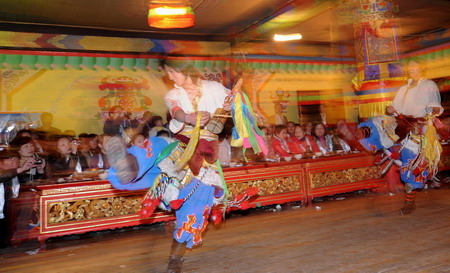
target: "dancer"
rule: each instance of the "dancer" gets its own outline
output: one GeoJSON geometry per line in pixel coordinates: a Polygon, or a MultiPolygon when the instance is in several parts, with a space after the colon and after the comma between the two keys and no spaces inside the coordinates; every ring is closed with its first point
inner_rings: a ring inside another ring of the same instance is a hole
{"type": "Polygon", "coordinates": [[[392,105],[387,107],[387,113],[398,116],[399,127],[406,127],[407,136],[404,142],[404,147],[401,154],[402,165],[400,168],[400,176],[405,185],[406,198],[405,205],[400,211],[400,215],[406,215],[412,213],[415,209],[416,190],[422,189],[425,183],[436,174],[440,153],[442,149],[437,138],[436,130],[433,125],[433,120],[435,116],[442,114],[443,109],[438,88],[436,84],[432,81],[424,78],[424,68],[418,63],[414,61],[410,61],[407,67],[407,71],[410,77],[407,84],[401,87],[394,98],[392,105]]]}
{"type": "Polygon", "coordinates": [[[400,215],[410,215],[415,209],[416,191],[421,189],[428,180],[433,179],[437,172],[440,155],[442,149],[433,122],[436,116],[442,114],[443,110],[437,85],[432,81],[424,78],[424,69],[418,62],[410,61],[407,66],[407,71],[410,77],[407,84],[399,89],[391,105],[387,107],[386,112],[396,117],[396,119],[390,116],[376,117],[364,122],[359,125],[363,136],[360,142],[366,149],[374,151],[380,149],[385,151],[386,156],[380,164],[390,158],[390,163],[384,168],[383,173],[395,162],[400,168],[400,178],[405,184],[406,199],[405,206],[400,209],[400,215]],[[401,144],[396,144],[397,140],[401,140],[401,144]]]}
{"type": "MultiPolygon", "coordinates": [[[[226,189],[218,160],[218,136],[203,128],[211,119],[219,107],[228,112],[231,108],[230,91],[218,82],[203,80],[197,70],[186,62],[175,59],[161,60],[161,66],[176,86],[165,95],[165,101],[173,118],[170,122],[169,127],[179,141],[168,144],[161,138],[153,137],[146,139],[141,147],[133,146],[127,149],[121,137],[115,136],[104,139],[104,143],[109,161],[112,167],[108,174],[108,179],[115,188],[131,190],[149,188],[150,189],[143,201],[142,215],[149,216],[157,206],[167,210],[175,210],[177,224],[169,257],[168,272],[181,272],[181,264],[186,249],[202,243],[202,234],[206,227],[210,216],[215,223],[220,222],[223,214],[222,209],[216,210],[212,209],[222,204],[226,204],[227,210],[242,204],[257,192],[251,190],[239,195],[234,202],[227,202],[226,189]]],[[[263,141],[263,137],[252,135],[254,130],[241,125],[247,130],[237,130],[241,141],[246,144],[249,133],[257,143],[263,141]]],[[[235,106],[245,108],[247,112],[253,113],[250,107],[241,103],[235,106]]],[[[242,118],[235,118],[238,124],[242,118]]],[[[246,124],[252,123],[247,120],[246,124]]]]}

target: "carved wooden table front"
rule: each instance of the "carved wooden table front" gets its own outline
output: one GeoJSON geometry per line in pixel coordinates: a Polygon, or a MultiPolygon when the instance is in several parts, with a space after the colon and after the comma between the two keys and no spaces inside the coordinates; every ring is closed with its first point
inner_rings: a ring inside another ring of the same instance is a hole
{"type": "MultiPolygon", "coordinates": [[[[251,201],[250,205],[254,207],[296,201],[300,201],[305,204],[315,197],[362,189],[368,189],[385,185],[385,180],[380,177],[378,167],[373,165],[374,157],[364,154],[352,154],[340,156],[275,163],[263,163],[234,168],[224,168],[224,175],[229,191],[229,199],[233,199],[238,194],[245,191],[249,187],[258,187],[259,195],[251,201]]],[[[141,218],[138,212],[141,206],[141,200],[146,191],[120,191],[112,188],[108,181],[87,181],[56,184],[39,185],[35,186],[35,197],[15,200],[12,208],[36,206],[41,225],[24,235],[14,239],[18,241],[37,237],[43,245],[47,238],[58,236],[151,223],[176,219],[173,214],[157,211],[150,218],[141,218]]]]}

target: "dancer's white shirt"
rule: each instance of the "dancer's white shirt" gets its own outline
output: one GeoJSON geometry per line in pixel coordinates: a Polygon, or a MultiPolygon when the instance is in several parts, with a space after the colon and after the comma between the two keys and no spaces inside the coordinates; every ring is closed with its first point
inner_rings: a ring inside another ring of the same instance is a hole
{"type": "Polygon", "coordinates": [[[432,81],[427,79],[423,79],[419,80],[416,86],[409,88],[413,81],[409,79],[407,84],[401,87],[398,91],[392,103],[392,105],[396,110],[399,114],[408,115],[418,118],[423,117],[432,112],[434,106],[440,108],[440,115],[443,111],[443,108],[441,104],[441,100],[438,88],[436,84],[432,81]]]}
{"type": "MultiPolygon", "coordinates": [[[[222,107],[226,98],[230,92],[230,91],[221,84],[214,81],[202,80],[201,86],[202,90],[202,94],[198,102],[197,111],[204,111],[209,112],[212,116],[217,109],[222,107]]],[[[187,92],[181,87],[175,85],[175,88],[171,89],[165,96],[165,101],[169,109],[172,116],[174,116],[175,112],[180,109],[184,111],[187,114],[195,112],[194,106],[188,96],[187,92]]],[[[187,130],[192,129],[192,126],[185,125],[185,123],[177,120],[174,118],[170,121],[169,128],[173,133],[178,133],[183,130],[187,130]]]]}

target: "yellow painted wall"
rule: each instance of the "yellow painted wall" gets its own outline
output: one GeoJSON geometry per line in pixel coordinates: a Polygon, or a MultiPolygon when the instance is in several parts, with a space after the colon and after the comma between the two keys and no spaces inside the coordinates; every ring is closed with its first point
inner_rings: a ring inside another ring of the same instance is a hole
{"type": "MultiPolygon", "coordinates": [[[[344,90],[349,90],[352,76],[351,73],[331,73],[327,74],[323,73],[275,73],[267,78],[257,91],[255,96],[257,101],[259,110],[267,118],[275,114],[274,107],[274,101],[279,99],[276,95],[278,89],[285,93],[281,99],[287,101],[285,115],[289,121],[298,123],[299,119],[297,90],[301,97],[302,91],[327,90],[337,89],[344,90]]],[[[338,119],[344,118],[348,121],[353,123],[356,119],[350,105],[342,106],[333,105],[328,107],[327,116],[332,124],[338,119]]]]}
{"type": "MultiPolygon", "coordinates": [[[[53,126],[63,131],[68,130],[74,130],[76,134],[85,133],[102,133],[103,121],[101,117],[102,111],[98,103],[101,97],[107,95],[108,91],[98,89],[105,77],[116,78],[125,76],[136,79],[143,78],[148,81],[149,89],[141,93],[153,100],[149,110],[158,115],[165,117],[167,109],[163,100],[163,96],[171,86],[166,85],[161,78],[162,74],[153,72],[133,71],[98,71],[69,69],[65,70],[42,70],[29,70],[3,71],[1,80],[2,92],[1,111],[28,112],[51,112],[54,116],[53,126]]],[[[290,121],[299,122],[299,116],[297,102],[297,91],[340,89],[349,88],[350,74],[329,74],[274,73],[259,82],[256,93],[245,89],[251,100],[257,104],[259,110],[267,118],[274,114],[274,101],[278,99],[276,90],[284,90],[288,96],[284,98],[287,102],[286,112],[285,114],[290,121]]],[[[345,116],[348,121],[354,121],[354,116],[347,113],[338,116],[345,116]]],[[[346,109],[333,109],[333,111],[346,111],[346,109]]]]}
{"type": "Polygon", "coordinates": [[[28,74],[22,73],[22,79],[16,80],[15,86],[11,88],[12,82],[8,87],[4,85],[10,80],[4,75],[5,71],[2,72],[2,88],[8,92],[2,96],[2,111],[27,112],[51,112],[54,116],[53,126],[62,130],[75,130],[76,134],[84,133],[102,133],[102,122],[100,115],[102,111],[98,104],[99,99],[109,92],[100,90],[99,87],[103,78],[107,77],[118,78],[116,77],[127,76],[133,78],[143,77],[149,81],[149,89],[142,92],[145,95],[151,98],[152,102],[150,109],[153,113],[164,117],[167,109],[164,103],[163,98],[169,87],[165,85],[158,74],[146,72],[121,71],[89,71],[67,70],[49,70],[47,71],[32,71],[28,74]]]}

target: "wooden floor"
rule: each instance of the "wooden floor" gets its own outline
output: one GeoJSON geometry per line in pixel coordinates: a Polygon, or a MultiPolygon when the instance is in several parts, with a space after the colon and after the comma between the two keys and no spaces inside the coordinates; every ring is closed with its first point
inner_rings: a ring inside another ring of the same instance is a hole
{"type": "MultiPolygon", "coordinates": [[[[212,225],[208,226],[203,245],[187,253],[183,267],[185,272],[340,272],[450,272],[450,187],[418,193],[418,210],[410,216],[398,216],[398,210],[403,202],[403,194],[392,196],[380,194],[349,194],[345,200],[329,200],[304,208],[284,208],[279,212],[271,212],[272,206],[252,211],[245,215],[234,214],[223,224],[217,228],[212,225]]],[[[20,247],[1,250],[0,263],[0,272],[108,272],[164,272],[171,240],[171,227],[162,224],[50,239],[47,251],[33,255],[25,253],[39,247],[38,242],[28,242],[20,247]]]]}

